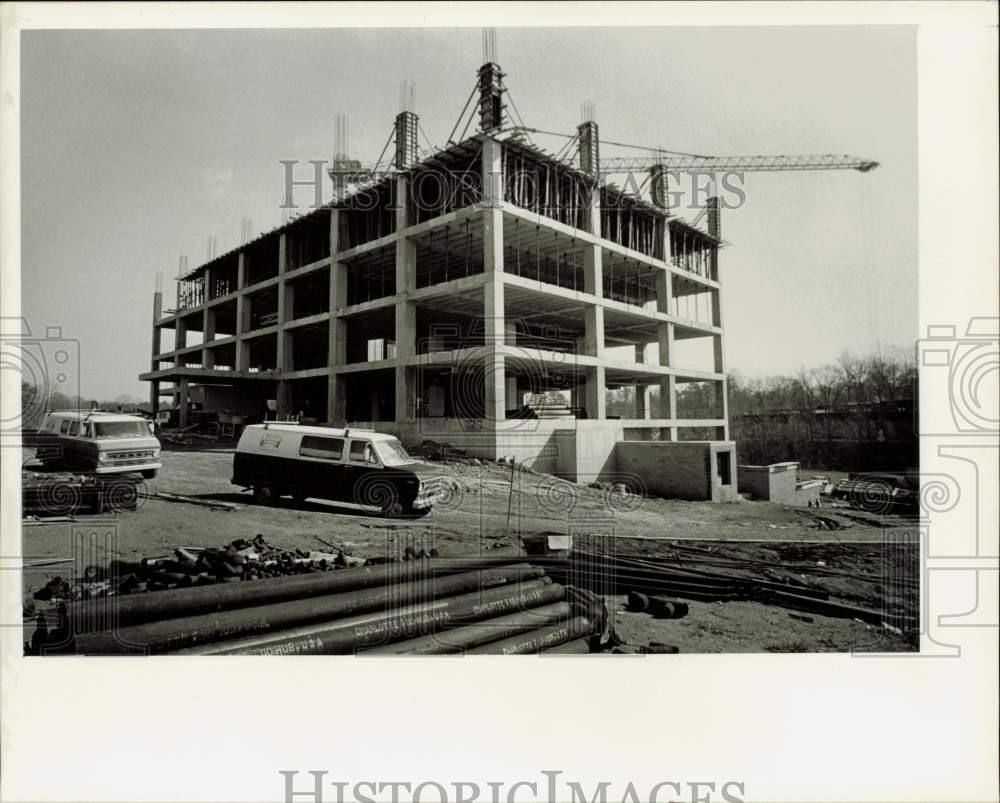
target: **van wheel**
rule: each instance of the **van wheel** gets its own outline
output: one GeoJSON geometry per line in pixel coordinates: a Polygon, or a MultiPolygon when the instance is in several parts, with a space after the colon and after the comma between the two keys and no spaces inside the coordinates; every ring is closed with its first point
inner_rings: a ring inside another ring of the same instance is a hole
{"type": "Polygon", "coordinates": [[[150,469],[146,470],[141,470],[141,476],[145,479],[150,480],[156,477],[157,473],[157,469],[150,469]]]}
{"type": "Polygon", "coordinates": [[[264,482],[253,485],[253,493],[255,501],[263,505],[273,505],[276,499],[276,495],[273,487],[270,483],[264,482]]]}
{"type": "Polygon", "coordinates": [[[404,515],[405,510],[403,505],[396,497],[391,498],[382,505],[382,513],[385,518],[399,518],[404,515]]]}
{"type": "Polygon", "coordinates": [[[301,504],[305,502],[308,498],[307,494],[301,491],[297,491],[292,493],[292,498],[297,504],[301,504]]]}

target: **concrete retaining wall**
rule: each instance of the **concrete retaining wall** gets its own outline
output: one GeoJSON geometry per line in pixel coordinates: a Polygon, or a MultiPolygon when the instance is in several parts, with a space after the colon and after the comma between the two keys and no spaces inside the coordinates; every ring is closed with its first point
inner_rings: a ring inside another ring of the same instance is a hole
{"type": "Polygon", "coordinates": [[[739,465],[739,492],[748,494],[757,499],[787,504],[798,504],[798,496],[796,492],[797,472],[799,464],[795,462],[785,462],[763,466],[739,465]]]}
{"type": "Polygon", "coordinates": [[[658,496],[693,500],[734,501],[737,497],[735,469],[735,443],[726,441],[693,441],[681,442],[659,441],[626,441],[618,443],[615,450],[618,471],[642,478],[646,493],[658,496]],[[719,471],[719,460],[728,463],[729,483],[725,482],[719,471]]]}
{"type": "Polygon", "coordinates": [[[537,471],[549,473],[574,482],[622,482],[632,490],[664,497],[696,500],[733,501],[736,497],[735,443],[720,441],[631,440],[662,433],[665,422],[649,421],[634,423],[616,420],[519,419],[491,422],[481,419],[432,419],[398,424],[387,422],[374,425],[379,431],[395,434],[410,448],[428,440],[464,449],[468,455],[490,460],[511,457],[537,471]],[[729,473],[729,482],[723,482],[723,473],[729,473]]]}

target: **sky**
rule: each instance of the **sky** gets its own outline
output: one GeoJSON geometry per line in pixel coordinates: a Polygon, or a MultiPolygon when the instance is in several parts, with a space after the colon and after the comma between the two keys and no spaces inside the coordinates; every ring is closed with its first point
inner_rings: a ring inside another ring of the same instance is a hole
{"type": "MultiPolygon", "coordinates": [[[[152,304],[157,272],[163,272],[167,307],[182,254],[193,268],[206,260],[208,237],[217,237],[219,254],[239,244],[242,217],[251,217],[255,234],[282,221],[283,160],[330,159],[335,113],[349,114],[351,156],[373,162],[389,137],[403,79],[414,81],[421,126],[435,146],[447,140],[483,60],[480,29],[437,29],[102,31],[27,31],[21,37],[22,314],[34,335],[56,326],[79,354],[79,366],[59,389],[89,398],[148,397],[148,387],[136,377],[150,366],[152,304]]],[[[749,378],[775,375],[832,362],[844,350],[859,354],[912,345],[917,335],[916,33],[913,27],[627,28],[497,29],[498,55],[510,94],[526,126],[572,134],[580,120],[580,103],[594,102],[601,139],[712,155],[848,153],[881,162],[874,172],[754,173],[745,175],[746,204],[722,215],[726,246],[720,255],[727,367],[749,378]]],[[[602,155],[639,155],[633,152],[602,146],[602,155]]],[[[295,200],[308,205],[308,190],[295,200]]]]}

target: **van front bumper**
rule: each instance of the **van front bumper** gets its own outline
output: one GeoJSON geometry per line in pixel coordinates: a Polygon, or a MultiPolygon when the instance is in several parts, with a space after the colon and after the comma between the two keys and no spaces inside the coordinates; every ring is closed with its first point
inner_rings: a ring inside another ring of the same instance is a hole
{"type": "Polygon", "coordinates": [[[92,473],[99,475],[108,475],[128,473],[133,473],[150,470],[158,470],[162,468],[162,462],[156,461],[144,460],[140,461],[120,460],[113,463],[99,463],[92,473]]]}

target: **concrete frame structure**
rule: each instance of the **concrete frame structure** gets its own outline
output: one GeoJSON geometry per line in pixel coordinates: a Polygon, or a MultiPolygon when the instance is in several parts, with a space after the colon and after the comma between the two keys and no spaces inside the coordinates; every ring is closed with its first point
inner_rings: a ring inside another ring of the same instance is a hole
{"type": "MultiPolygon", "coordinates": [[[[266,400],[274,400],[277,417],[305,416],[334,425],[354,424],[397,433],[405,442],[446,441],[487,459],[507,455],[577,480],[614,471],[614,443],[629,440],[729,440],[718,256],[718,204],[710,200],[708,234],[670,215],[660,192],[648,203],[602,184],[596,174],[597,124],[579,126],[585,169],[576,168],[496,130],[486,130],[417,164],[397,164],[395,174],[344,193],[332,203],[217,258],[181,277],[176,310],[164,311],[161,292],[154,299],[151,370],[139,376],[150,383],[154,410],[162,395],[172,395],[185,425],[191,384],[221,384],[237,389],[251,418],[267,410],[266,400]],[[523,417],[522,393],[566,389],[577,415],[552,419],[523,417]],[[677,413],[678,383],[707,383],[715,397],[708,415],[677,413]],[[711,339],[712,364],[707,369],[678,366],[676,342],[694,338],[711,339]],[[608,419],[606,389],[634,385],[634,415],[608,419]],[[162,349],[162,333],[173,329],[173,348],[162,349]],[[200,343],[187,345],[192,332],[201,334],[200,343]],[[632,358],[613,353],[631,348],[632,358]]],[[[397,162],[412,159],[415,149],[397,141],[397,162]]],[[[397,118],[397,138],[417,127],[397,118]]]]}

